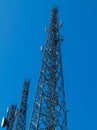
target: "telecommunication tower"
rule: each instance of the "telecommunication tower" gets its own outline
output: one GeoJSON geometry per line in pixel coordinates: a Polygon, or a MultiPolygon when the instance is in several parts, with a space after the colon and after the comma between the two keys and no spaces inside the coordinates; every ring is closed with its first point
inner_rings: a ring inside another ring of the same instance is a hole
{"type": "Polygon", "coordinates": [[[14,130],[25,130],[26,128],[26,118],[27,104],[29,90],[30,82],[29,80],[25,80],[24,83],[23,88],[22,95],[20,103],[20,107],[17,111],[17,116],[15,128],[14,130]]]}
{"type": "Polygon", "coordinates": [[[61,21],[59,25],[58,18],[58,9],[57,7],[53,7],[51,11],[50,25],[49,26],[47,30],[47,37],[46,44],[43,49],[43,56],[42,63],[40,71],[40,73],[36,90],[36,93],[34,103],[32,110],[29,127],[28,129],[31,130],[68,130],[67,125],[67,114],[65,98],[64,85],[63,75],[62,64],[62,60],[61,49],[60,44],[62,40],[63,42],[63,37],[61,37],[59,33],[59,29],[62,25],[62,23],[61,21]]]}
{"type": "Polygon", "coordinates": [[[5,118],[4,116],[2,119],[1,127],[6,127],[6,130],[13,130],[15,119],[16,113],[16,109],[17,109],[16,105],[12,104],[11,104],[9,108],[7,108],[7,117],[5,118]]]}
{"type": "Polygon", "coordinates": [[[28,80],[24,80],[23,88],[22,93],[20,104],[19,110],[16,105],[12,104],[11,105],[8,109],[7,107],[7,115],[6,119],[4,116],[2,119],[1,127],[6,127],[6,130],[25,130],[26,128],[26,119],[27,105],[28,95],[29,91],[30,81],[28,80]],[[15,125],[15,129],[14,127],[15,125]]]}

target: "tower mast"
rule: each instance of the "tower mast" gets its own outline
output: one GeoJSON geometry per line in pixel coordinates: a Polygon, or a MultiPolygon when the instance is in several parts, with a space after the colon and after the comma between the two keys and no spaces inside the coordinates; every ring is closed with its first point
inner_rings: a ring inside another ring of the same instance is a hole
{"type": "Polygon", "coordinates": [[[63,77],[62,62],[61,50],[60,43],[63,39],[59,34],[59,26],[60,26],[58,22],[58,9],[57,7],[53,7],[51,11],[51,15],[49,28],[47,30],[47,37],[46,44],[44,48],[42,63],[40,71],[40,73],[36,90],[36,93],[33,107],[30,121],[29,130],[68,130],[67,125],[67,121],[66,104],[65,100],[64,83],[63,77]]]}
{"type": "Polygon", "coordinates": [[[17,109],[16,105],[12,104],[11,104],[9,108],[7,108],[7,117],[5,117],[7,118],[3,117],[1,125],[1,127],[6,127],[6,130],[13,130],[15,120],[16,116],[16,109],[17,109]]]}
{"type": "Polygon", "coordinates": [[[26,130],[26,118],[27,104],[29,89],[30,81],[29,80],[25,80],[24,83],[23,88],[22,95],[20,103],[20,107],[17,111],[17,118],[15,128],[14,130],[26,130]]]}

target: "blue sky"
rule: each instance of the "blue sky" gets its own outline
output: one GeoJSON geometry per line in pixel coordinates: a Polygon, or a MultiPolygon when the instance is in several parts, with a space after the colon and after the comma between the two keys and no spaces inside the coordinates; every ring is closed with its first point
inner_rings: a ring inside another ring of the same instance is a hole
{"type": "Polygon", "coordinates": [[[37,1],[29,0],[0,0],[0,122],[3,115],[6,116],[6,108],[12,103],[18,103],[18,107],[19,105],[22,89],[23,79],[27,78],[31,80],[30,92],[29,95],[27,119],[27,125],[29,121],[34,98],[36,86],[38,79],[41,64],[42,54],[40,51],[40,46],[45,44],[46,40],[46,35],[44,31],[45,26],[49,26],[50,12],[51,8],[53,4],[58,5],[59,7],[59,21],[63,19],[64,25],[60,32],[64,37],[64,41],[61,46],[62,48],[64,78],[66,98],[67,106],[70,110],[68,114],[68,130],[90,130],[92,129],[97,130],[97,10],[96,6],[97,4],[96,0],[64,0],[57,1],[51,0],[35,0],[37,1]]]}

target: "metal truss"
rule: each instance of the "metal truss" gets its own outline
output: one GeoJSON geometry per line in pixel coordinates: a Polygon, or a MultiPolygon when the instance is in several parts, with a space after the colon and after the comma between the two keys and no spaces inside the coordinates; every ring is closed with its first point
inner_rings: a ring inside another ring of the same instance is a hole
{"type": "Polygon", "coordinates": [[[17,112],[17,118],[15,128],[14,130],[25,130],[26,128],[26,118],[27,104],[29,90],[30,82],[29,80],[25,80],[24,83],[23,88],[22,95],[20,103],[20,107],[17,112]]]}
{"type": "Polygon", "coordinates": [[[16,110],[16,105],[12,104],[9,108],[8,110],[7,117],[7,125],[6,130],[12,130],[14,125],[15,118],[16,110]]]}
{"type": "Polygon", "coordinates": [[[12,104],[11,104],[9,108],[7,108],[7,117],[5,118],[4,116],[2,119],[1,127],[4,127],[2,128],[6,127],[6,130],[13,130],[15,120],[16,114],[16,107],[17,109],[16,105],[12,104]]]}
{"type": "Polygon", "coordinates": [[[47,31],[47,37],[46,44],[44,48],[42,63],[40,71],[40,73],[36,90],[36,93],[33,107],[30,121],[29,130],[68,130],[67,125],[67,121],[66,104],[65,100],[64,83],[63,79],[62,60],[60,44],[61,40],[63,40],[61,36],[59,34],[58,12],[58,8],[54,7],[53,7],[51,11],[50,25],[47,31]]]}

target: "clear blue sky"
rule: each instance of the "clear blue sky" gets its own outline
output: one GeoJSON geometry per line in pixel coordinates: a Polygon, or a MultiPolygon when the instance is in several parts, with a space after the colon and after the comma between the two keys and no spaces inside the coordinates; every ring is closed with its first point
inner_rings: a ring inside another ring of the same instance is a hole
{"type": "Polygon", "coordinates": [[[44,31],[44,27],[49,25],[50,14],[50,10],[53,4],[53,3],[57,3],[59,6],[59,20],[64,20],[64,25],[60,32],[64,37],[65,40],[62,44],[63,66],[66,97],[67,107],[71,110],[68,114],[68,126],[69,130],[97,130],[97,0],[62,0],[54,2],[53,0],[0,0],[0,122],[3,115],[6,115],[6,108],[12,103],[18,103],[18,107],[19,105],[22,89],[23,79],[27,78],[31,80],[31,84],[29,97],[28,108],[27,123],[29,122],[36,86],[38,79],[41,64],[42,54],[40,51],[40,46],[45,44],[46,35],[44,31]]]}

